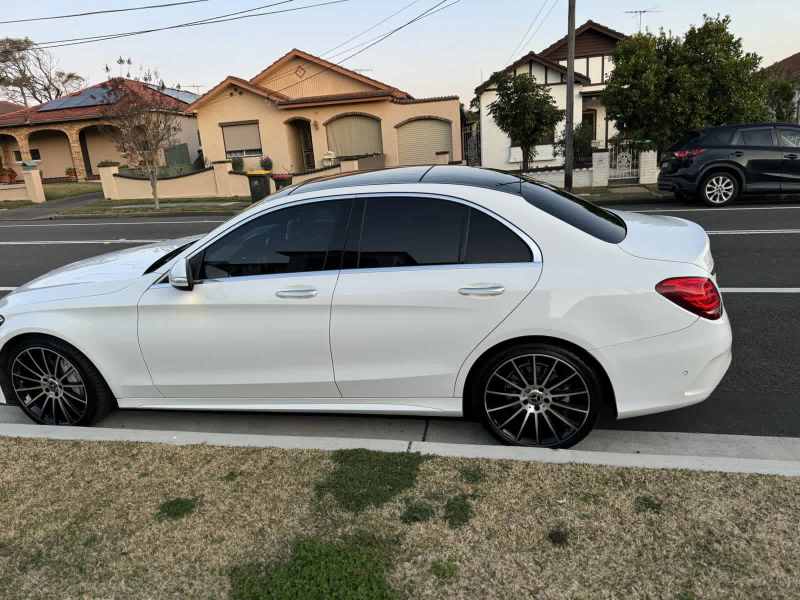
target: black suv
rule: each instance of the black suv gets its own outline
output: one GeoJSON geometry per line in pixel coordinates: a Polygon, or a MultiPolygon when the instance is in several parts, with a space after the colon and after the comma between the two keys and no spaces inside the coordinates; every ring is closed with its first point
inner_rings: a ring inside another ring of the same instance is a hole
{"type": "Polygon", "coordinates": [[[659,191],[674,191],[677,198],[687,199],[698,195],[708,206],[722,206],[730,203],[743,193],[785,193],[800,192],[800,124],[751,124],[715,127],[692,133],[684,140],[670,148],[670,153],[662,162],[658,182],[659,191]]]}

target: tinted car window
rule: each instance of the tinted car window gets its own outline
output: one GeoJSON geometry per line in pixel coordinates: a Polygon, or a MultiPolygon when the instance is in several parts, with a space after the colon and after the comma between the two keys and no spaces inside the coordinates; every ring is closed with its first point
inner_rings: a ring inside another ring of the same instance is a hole
{"type": "Polygon", "coordinates": [[[600,207],[571,194],[547,185],[524,182],[521,187],[521,194],[529,203],[549,214],[597,238],[610,243],[620,243],[625,239],[627,232],[624,221],[618,216],[600,207]]]}
{"type": "Polygon", "coordinates": [[[458,264],[465,239],[466,225],[469,208],[461,204],[438,199],[398,197],[367,198],[363,222],[363,227],[358,259],[358,268],[378,268],[431,265],[458,264]]]}
{"type": "Polygon", "coordinates": [[[773,146],[772,130],[767,128],[761,128],[759,129],[749,129],[741,130],[740,133],[739,144],[747,146],[773,146]]]}
{"type": "Polygon", "coordinates": [[[349,199],[305,204],[274,211],[245,223],[208,247],[201,255],[197,272],[198,279],[278,274],[338,269],[346,225],[352,203],[349,199]]]}
{"type": "Polygon", "coordinates": [[[732,136],[732,130],[727,129],[708,130],[701,138],[699,143],[704,146],[726,146],[730,144],[732,136]]]}
{"type": "Polygon", "coordinates": [[[496,219],[478,210],[470,209],[467,239],[463,262],[473,264],[531,262],[533,258],[530,248],[518,235],[496,219]]]}
{"type": "Polygon", "coordinates": [[[800,129],[784,128],[778,129],[780,144],[783,147],[800,148],[800,129]]]}

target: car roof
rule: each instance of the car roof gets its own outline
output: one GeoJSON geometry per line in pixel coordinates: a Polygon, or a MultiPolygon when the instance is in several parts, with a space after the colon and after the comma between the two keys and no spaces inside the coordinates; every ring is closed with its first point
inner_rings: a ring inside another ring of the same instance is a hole
{"type": "Polygon", "coordinates": [[[436,184],[459,185],[499,190],[518,194],[520,185],[524,180],[516,175],[496,170],[456,165],[428,165],[424,166],[397,167],[371,171],[355,172],[310,180],[286,190],[286,195],[351,187],[394,184],[436,184]]]}
{"type": "Polygon", "coordinates": [[[751,123],[729,124],[717,126],[710,126],[703,129],[702,131],[708,131],[724,129],[755,128],[753,127],[793,127],[795,128],[800,127],[799,123],[769,122],[762,122],[758,123],[751,123]]]}

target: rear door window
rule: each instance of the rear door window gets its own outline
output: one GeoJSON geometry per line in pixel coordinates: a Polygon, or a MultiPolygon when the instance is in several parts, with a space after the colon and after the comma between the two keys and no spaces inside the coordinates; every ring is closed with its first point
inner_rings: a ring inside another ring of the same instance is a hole
{"type": "Polygon", "coordinates": [[[750,129],[744,129],[739,131],[739,138],[738,145],[751,146],[773,146],[774,142],[772,134],[772,128],[754,128],[750,129]]]}
{"type": "Polygon", "coordinates": [[[533,258],[530,247],[514,232],[494,217],[475,209],[470,209],[468,231],[463,262],[469,264],[510,263],[531,262],[533,258]]]}
{"type": "Polygon", "coordinates": [[[792,128],[780,128],[778,131],[779,142],[782,147],[795,148],[800,148],[800,128],[796,129],[792,128]]]}

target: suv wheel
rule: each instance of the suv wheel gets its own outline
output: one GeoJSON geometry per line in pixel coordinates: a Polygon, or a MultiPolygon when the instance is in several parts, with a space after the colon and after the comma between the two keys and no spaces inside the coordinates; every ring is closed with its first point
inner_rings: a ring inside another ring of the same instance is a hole
{"type": "Polygon", "coordinates": [[[603,393],[597,374],[580,356],[554,345],[539,343],[517,345],[498,353],[482,367],[472,391],[474,405],[489,431],[504,444],[550,448],[567,448],[577,443],[589,433],[596,422],[603,393]]]}
{"type": "Polygon", "coordinates": [[[717,172],[709,175],[703,182],[701,193],[703,199],[706,205],[715,207],[727,205],[738,197],[739,193],[739,184],[737,178],[731,174],[724,172],[717,172]]]}

